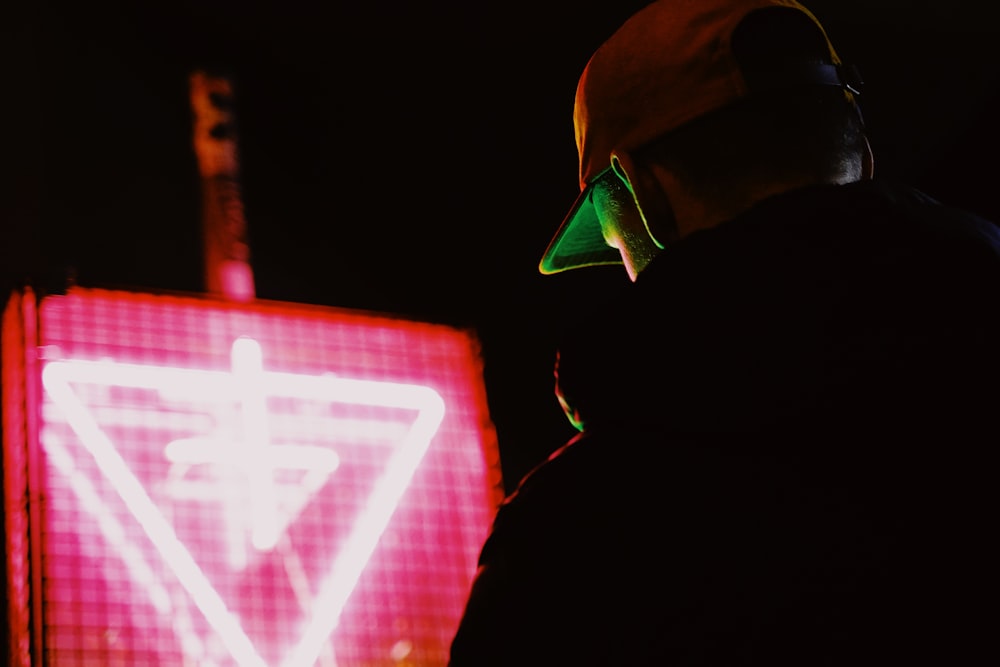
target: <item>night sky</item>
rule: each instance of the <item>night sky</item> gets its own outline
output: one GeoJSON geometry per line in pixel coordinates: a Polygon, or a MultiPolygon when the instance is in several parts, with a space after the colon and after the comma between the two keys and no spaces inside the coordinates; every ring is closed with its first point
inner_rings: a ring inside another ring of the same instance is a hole
{"type": "MultiPolygon", "coordinates": [[[[27,282],[55,287],[71,279],[82,285],[154,291],[199,292],[203,289],[198,171],[191,142],[188,76],[195,67],[226,73],[235,82],[244,201],[258,298],[396,313],[474,329],[482,341],[488,391],[508,484],[572,434],[552,394],[552,364],[558,331],[586,309],[593,295],[606,296],[625,286],[625,272],[616,266],[543,278],[535,270],[540,254],[578,191],[571,116],[576,79],[590,54],[642,1],[302,3],[175,0],[171,2],[8,2],[0,36],[3,87],[0,270],[5,289],[27,282]]],[[[997,164],[1000,75],[994,51],[1000,33],[991,3],[957,0],[946,3],[825,0],[810,3],[845,60],[858,65],[867,84],[861,100],[876,154],[877,175],[910,182],[939,199],[1000,219],[997,164]]]]}

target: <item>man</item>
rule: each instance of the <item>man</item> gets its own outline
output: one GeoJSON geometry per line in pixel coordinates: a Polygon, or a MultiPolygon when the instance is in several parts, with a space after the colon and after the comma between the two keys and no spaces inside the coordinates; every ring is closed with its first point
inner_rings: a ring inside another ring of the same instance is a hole
{"type": "Polygon", "coordinates": [[[861,81],[840,60],[814,16],[792,0],[658,0],[635,14],[595,52],[580,78],[574,110],[582,192],[542,258],[543,274],[602,264],[622,264],[633,284],[615,303],[588,304],[576,330],[560,345],[556,395],[581,433],[528,475],[497,513],[451,654],[451,667],[502,665],[852,665],[967,664],[995,660],[994,629],[983,610],[994,605],[996,554],[990,531],[995,522],[1000,264],[1000,234],[993,223],[942,205],[911,189],[875,179],[872,154],[857,104],[861,81]]]}

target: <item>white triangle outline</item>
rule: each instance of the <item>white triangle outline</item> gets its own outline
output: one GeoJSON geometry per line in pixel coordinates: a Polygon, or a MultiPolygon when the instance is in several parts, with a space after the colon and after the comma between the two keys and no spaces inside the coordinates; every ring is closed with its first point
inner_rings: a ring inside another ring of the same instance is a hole
{"type": "MultiPolygon", "coordinates": [[[[58,360],[46,362],[42,371],[42,385],[137,521],[240,667],[268,667],[240,624],[134,474],[71,386],[73,382],[159,390],[179,386],[196,386],[199,392],[233,391],[231,373],[120,363],[112,361],[58,360]]],[[[301,638],[282,661],[282,667],[301,667],[315,663],[328,637],[338,625],[341,612],[444,417],[445,405],[439,393],[426,386],[341,378],[334,376],[311,376],[264,371],[266,394],[348,404],[410,409],[418,414],[376,483],[360,515],[355,520],[344,547],[337,553],[319,588],[301,638]]]]}

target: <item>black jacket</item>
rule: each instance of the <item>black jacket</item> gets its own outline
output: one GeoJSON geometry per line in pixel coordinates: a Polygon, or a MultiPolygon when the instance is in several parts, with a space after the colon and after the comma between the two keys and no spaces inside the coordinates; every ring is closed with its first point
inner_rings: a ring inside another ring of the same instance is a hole
{"type": "Polygon", "coordinates": [[[983,609],[995,605],[996,552],[991,534],[996,521],[1000,321],[1000,230],[993,224],[907,189],[872,182],[807,188],[768,199],[733,221],[691,236],[660,254],[622,298],[594,308],[559,348],[557,393],[585,424],[582,433],[529,474],[497,513],[452,651],[451,667],[502,665],[831,665],[970,664],[961,656],[996,657],[993,624],[983,609]]]}

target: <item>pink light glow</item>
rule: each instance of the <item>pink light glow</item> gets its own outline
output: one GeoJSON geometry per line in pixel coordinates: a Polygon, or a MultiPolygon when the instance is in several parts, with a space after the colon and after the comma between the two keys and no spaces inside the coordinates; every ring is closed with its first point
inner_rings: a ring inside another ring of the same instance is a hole
{"type": "MultiPolygon", "coordinates": [[[[159,619],[137,616],[160,637],[174,637],[174,648],[156,639],[151,649],[114,641],[115,636],[137,636],[112,623],[95,648],[85,627],[75,630],[72,608],[61,603],[60,587],[93,586],[64,566],[50,572],[46,649],[61,666],[132,656],[158,654],[157,665],[323,666],[443,665],[485,532],[500,497],[498,465],[483,396],[475,345],[465,333],[438,326],[341,311],[76,290],[42,303],[42,446],[47,455],[50,516],[44,546],[51,551],[79,539],[84,551],[52,551],[48,563],[96,562],[103,578],[135,591],[124,598],[136,615],[145,603],[159,619]]],[[[99,583],[82,595],[109,595],[99,583]]]]}

